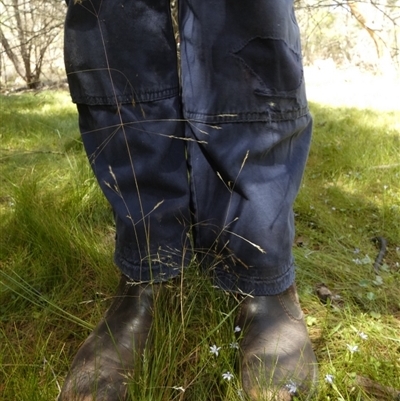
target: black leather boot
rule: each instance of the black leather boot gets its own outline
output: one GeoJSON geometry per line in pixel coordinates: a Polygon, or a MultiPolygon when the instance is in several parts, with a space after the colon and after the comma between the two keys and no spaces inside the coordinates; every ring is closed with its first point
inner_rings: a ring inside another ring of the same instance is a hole
{"type": "Polygon", "coordinates": [[[102,320],[82,345],[74,359],[69,373],[66,379],[58,401],[114,401],[125,400],[127,391],[126,383],[128,374],[132,373],[142,357],[153,319],[153,306],[154,292],[160,285],[138,284],[130,281],[126,276],[122,276],[115,299],[102,320]]]}
{"type": "Polygon", "coordinates": [[[291,400],[294,394],[305,400],[312,396],[317,384],[318,369],[316,360],[308,334],[302,311],[299,302],[295,284],[279,295],[269,296],[248,297],[243,301],[237,323],[243,330],[243,339],[241,343],[241,359],[240,364],[243,388],[251,400],[280,401],[291,400]]]}

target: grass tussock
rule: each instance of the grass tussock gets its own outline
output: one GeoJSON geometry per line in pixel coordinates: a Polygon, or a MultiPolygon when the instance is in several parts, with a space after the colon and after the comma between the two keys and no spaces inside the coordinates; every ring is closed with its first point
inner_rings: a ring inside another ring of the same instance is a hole
{"type": "MultiPolygon", "coordinates": [[[[55,400],[76,350],[102,315],[117,284],[118,273],[112,263],[114,229],[110,209],[99,190],[86,159],[78,133],[76,112],[65,92],[46,92],[1,97],[0,200],[0,400],[55,400]]],[[[314,140],[303,185],[295,206],[297,233],[294,250],[298,266],[297,281],[307,323],[320,365],[321,377],[318,400],[390,400],[400,388],[400,176],[400,113],[325,107],[312,104],[315,121],[314,140]],[[386,255],[378,271],[374,271],[373,262],[379,250],[371,238],[383,236],[388,242],[386,255]],[[322,282],[334,295],[326,305],[318,299],[314,287],[322,282]]],[[[169,284],[165,294],[160,297],[153,331],[154,345],[147,353],[139,376],[130,380],[129,392],[134,400],[238,401],[243,399],[236,373],[237,349],[231,345],[235,342],[234,323],[238,302],[214,288],[206,276],[192,265],[181,278],[169,284]],[[228,372],[234,373],[232,380],[225,380],[222,375],[228,372]],[[217,356],[209,352],[213,345],[220,348],[217,356]]]]}

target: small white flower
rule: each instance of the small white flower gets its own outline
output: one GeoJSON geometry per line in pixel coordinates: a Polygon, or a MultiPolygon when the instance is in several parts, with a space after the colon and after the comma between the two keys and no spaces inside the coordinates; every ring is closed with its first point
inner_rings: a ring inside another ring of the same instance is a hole
{"type": "Polygon", "coordinates": [[[239,349],[239,344],[237,342],[233,342],[229,344],[230,348],[235,349],[239,349]]]}
{"type": "Polygon", "coordinates": [[[364,340],[367,340],[368,339],[368,335],[363,332],[358,332],[359,337],[364,340]]]}
{"type": "Polygon", "coordinates": [[[333,384],[334,378],[334,376],[330,374],[326,374],[325,378],[325,382],[330,383],[328,384],[333,384]]]}
{"type": "Polygon", "coordinates": [[[222,374],[223,379],[230,381],[234,376],[231,372],[228,371],[222,374]]]}
{"type": "Polygon", "coordinates": [[[181,386],[178,387],[176,386],[171,387],[176,390],[178,390],[182,392],[185,392],[185,389],[181,386]]]}
{"type": "Polygon", "coordinates": [[[355,254],[359,254],[360,253],[360,249],[359,248],[355,248],[353,252],[355,254]]]}
{"type": "Polygon", "coordinates": [[[236,333],[241,331],[241,328],[238,326],[237,325],[234,329],[235,334],[236,333]]]}
{"type": "Polygon", "coordinates": [[[297,392],[297,386],[295,382],[291,381],[290,382],[285,385],[285,386],[289,393],[293,395],[294,394],[297,392]]]}
{"type": "Polygon", "coordinates": [[[215,346],[217,345],[214,345],[210,346],[210,353],[215,355],[217,358],[219,354],[219,350],[222,348],[220,347],[215,346]]]}
{"type": "Polygon", "coordinates": [[[356,353],[354,352],[358,352],[358,347],[357,345],[353,345],[347,344],[347,347],[351,354],[356,353]]]}

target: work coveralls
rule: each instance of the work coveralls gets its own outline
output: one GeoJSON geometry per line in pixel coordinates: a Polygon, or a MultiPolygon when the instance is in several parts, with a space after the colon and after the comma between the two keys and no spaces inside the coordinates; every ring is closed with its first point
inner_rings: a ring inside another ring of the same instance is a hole
{"type": "Polygon", "coordinates": [[[208,270],[218,286],[224,290],[262,295],[275,295],[287,289],[294,281],[295,267],[291,250],[294,237],[293,203],[299,189],[310,145],[312,126],[305,93],[299,32],[291,0],[179,0],[179,58],[171,17],[169,0],[70,0],[65,24],[65,59],[71,96],[79,111],[79,125],[87,155],[100,186],[112,207],[116,224],[115,262],[124,274],[136,281],[165,281],[180,274],[195,254],[200,265],[208,270]]]}

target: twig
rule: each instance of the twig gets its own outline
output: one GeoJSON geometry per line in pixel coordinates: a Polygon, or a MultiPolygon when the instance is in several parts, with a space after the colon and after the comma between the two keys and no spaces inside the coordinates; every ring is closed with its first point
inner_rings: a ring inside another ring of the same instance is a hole
{"type": "Polygon", "coordinates": [[[370,169],[387,169],[391,168],[398,167],[400,166],[400,163],[393,163],[395,164],[390,164],[382,165],[372,166],[368,168],[370,169]]]}
{"type": "Polygon", "coordinates": [[[384,257],[386,253],[387,241],[386,239],[380,236],[378,236],[371,239],[374,243],[378,243],[380,247],[380,249],[373,266],[375,273],[379,274],[378,273],[384,257]]]}
{"type": "Polygon", "coordinates": [[[391,387],[385,386],[382,385],[366,377],[357,375],[355,381],[357,385],[364,389],[364,391],[371,395],[375,396],[379,400],[391,400],[400,401],[400,390],[395,389],[391,387]]]}

